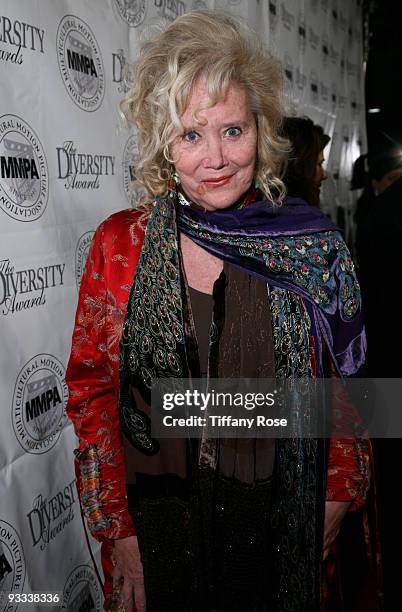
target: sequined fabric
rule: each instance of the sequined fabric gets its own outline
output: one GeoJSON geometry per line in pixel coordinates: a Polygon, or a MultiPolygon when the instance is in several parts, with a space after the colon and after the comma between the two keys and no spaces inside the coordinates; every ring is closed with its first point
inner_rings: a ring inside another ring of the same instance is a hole
{"type": "MultiPolygon", "coordinates": [[[[323,440],[293,438],[289,440],[277,440],[277,452],[279,457],[275,479],[277,489],[271,517],[275,541],[273,551],[274,561],[279,577],[279,582],[275,609],[288,612],[295,610],[314,610],[314,602],[319,601],[320,559],[318,553],[322,539],[323,527],[323,513],[322,500],[324,496],[323,484],[324,480],[325,445],[323,440]]],[[[269,294],[273,323],[276,369],[278,378],[307,378],[311,376],[313,367],[309,350],[311,327],[311,321],[302,299],[294,293],[281,289],[272,289],[269,294]]],[[[307,395],[295,398],[294,411],[301,411],[308,403],[309,399],[307,395]]]]}
{"type": "Polygon", "coordinates": [[[154,499],[150,496],[144,497],[129,510],[137,527],[143,562],[148,612],[209,612],[212,608],[229,612],[250,612],[256,606],[268,605],[271,596],[273,571],[269,520],[272,486],[272,481],[261,482],[252,489],[234,479],[221,477],[207,469],[199,471],[200,488],[203,492],[203,500],[191,496],[185,501],[179,498],[154,499]],[[208,529],[200,532],[199,526],[208,524],[208,529]],[[202,518],[204,511],[209,514],[202,518]]]}

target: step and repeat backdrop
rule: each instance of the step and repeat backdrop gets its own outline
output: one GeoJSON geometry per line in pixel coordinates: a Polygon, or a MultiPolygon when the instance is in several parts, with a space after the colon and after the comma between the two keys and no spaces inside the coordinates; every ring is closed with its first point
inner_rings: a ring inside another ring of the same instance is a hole
{"type": "MultiPolygon", "coordinates": [[[[0,612],[22,609],[42,610],[41,604],[18,604],[19,594],[35,592],[60,592],[62,609],[74,612],[102,610],[102,592],[86,541],[75,486],[72,452],[77,440],[64,412],[68,394],[64,379],[79,285],[93,233],[98,223],[111,213],[135,203],[136,194],[130,182],[137,158],[136,136],[120,123],[118,105],[125,92],[124,65],[134,59],[142,32],[161,19],[172,20],[187,11],[200,8],[223,9],[245,18],[283,63],[289,112],[307,115],[322,125],[332,139],[326,150],[330,177],[324,188],[323,207],[332,217],[343,220],[347,235],[352,233],[351,217],[354,203],[349,190],[350,166],[365,145],[364,120],[361,3],[357,0],[228,0],[219,2],[196,0],[0,0],[0,374],[0,589],[16,596],[0,603],[0,612]]],[[[89,538],[98,567],[100,551],[95,541],[89,538]]]]}

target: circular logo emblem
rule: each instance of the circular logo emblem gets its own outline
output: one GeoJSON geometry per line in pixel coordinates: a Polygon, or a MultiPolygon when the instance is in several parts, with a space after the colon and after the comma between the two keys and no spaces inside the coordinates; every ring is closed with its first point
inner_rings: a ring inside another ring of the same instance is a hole
{"type": "Polygon", "coordinates": [[[318,78],[317,74],[315,71],[311,71],[310,76],[310,84],[311,100],[313,104],[317,104],[319,100],[319,95],[318,78]]]}
{"type": "Polygon", "coordinates": [[[332,21],[332,25],[334,36],[338,33],[339,18],[338,5],[337,0],[333,0],[332,5],[331,13],[332,21]]]}
{"type": "Polygon", "coordinates": [[[286,94],[289,98],[289,101],[293,99],[295,94],[294,89],[294,81],[295,77],[293,64],[292,59],[288,54],[285,54],[283,58],[283,64],[285,79],[285,90],[286,94]]]}
{"type": "Polygon", "coordinates": [[[0,208],[13,219],[25,222],[34,221],[41,217],[47,205],[49,192],[49,180],[47,163],[43,147],[37,135],[28,123],[16,115],[9,114],[0,117],[0,208]]]}
{"type": "Polygon", "coordinates": [[[329,51],[329,43],[327,34],[323,31],[321,42],[321,53],[322,63],[324,67],[326,67],[328,63],[329,51]]]}
{"type": "Polygon", "coordinates": [[[338,98],[337,83],[334,81],[332,81],[331,86],[331,100],[332,110],[333,112],[336,108],[338,103],[338,98]]]}
{"type": "Polygon", "coordinates": [[[135,136],[131,134],[124,148],[122,164],[123,166],[123,183],[124,189],[128,202],[132,205],[137,205],[140,197],[144,194],[144,190],[136,184],[136,166],[138,162],[139,156],[138,148],[135,136]]]}
{"type": "Polygon", "coordinates": [[[18,441],[25,451],[34,454],[42,454],[50,450],[56,443],[67,420],[65,411],[68,395],[68,391],[65,379],[65,368],[57,358],[49,354],[38,354],[26,363],[18,375],[14,390],[12,412],[13,428],[18,441]]]}
{"type": "Polygon", "coordinates": [[[320,81],[320,91],[321,97],[324,102],[328,102],[329,92],[329,88],[327,84],[323,81],[320,81]]]}
{"type": "Polygon", "coordinates": [[[12,612],[18,609],[18,603],[8,602],[7,593],[18,593],[22,592],[24,585],[26,568],[23,550],[20,538],[15,529],[7,522],[0,520],[0,612],[12,612]]]}
{"type": "Polygon", "coordinates": [[[340,72],[342,79],[345,75],[346,65],[346,52],[345,48],[343,48],[340,55],[340,72]]]}
{"type": "Polygon", "coordinates": [[[298,42],[299,50],[302,54],[303,53],[305,52],[307,35],[305,17],[304,19],[304,15],[300,10],[298,17],[298,42]]]}
{"type": "Polygon", "coordinates": [[[352,25],[349,25],[348,28],[348,45],[350,48],[354,46],[357,37],[355,36],[354,29],[352,25]]]}
{"type": "Polygon", "coordinates": [[[82,110],[90,112],[95,111],[100,107],[104,96],[105,88],[104,70],[100,50],[96,39],[89,26],[81,19],[73,15],[66,15],[61,21],[58,28],[56,45],[60,70],[64,84],[70,97],[82,110]]]}
{"type": "Polygon", "coordinates": [[[355,119],[359,112],[359,108],[360,106],[357,101],[357,97],[356,93],[353,89],[350,95],[350,106],[352,115],[355,119]]]}
{"type": "Polygon", "coordinates": [[[97,611],[102,609],[101,605],[102,593],[100,585],[93,569],[87,565],[79,565],[71,572],[67,579],[63,592],[63,596],[62,611],[71,611],[80,610],[97,611]]]}
{"type": "Polygon", "coordinates": [[[205,1],[206,0],[193,0],[192,5],[192,10],[208,10],[208,7],[205,1]]]}
{"type": "Polygon", "coordinates": [[[143,21],[145,17],[146,13],[146,5],[145,0],[115,0],[115,4],[122,19],[131,27],[136,27],[140,25],[143,21]]]}
{"type": "Polygon", "coordinates": [[[88,231],[81,236],[78,241],[75,253],[75,272],[77,288],[79,288],[84,270],[92,239],[94,235],[94,231],[88,231]]]}
{"type": "Polygon", "coordinates": [[[272,32],[275,32],[277,28],[279,15],[279,9],[278,5],[277,0],[269,0],[269,25],[272,32]]]}

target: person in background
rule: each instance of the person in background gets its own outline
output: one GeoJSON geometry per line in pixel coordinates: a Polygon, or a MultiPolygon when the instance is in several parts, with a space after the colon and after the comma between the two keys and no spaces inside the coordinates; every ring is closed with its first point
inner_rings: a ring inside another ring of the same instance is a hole
{"type": "Polygon", "coordinates": [[[399,309],[395,307],[394,293],[390,290],[399,274],[402,255],[402,151],[395,148],[369,152],[366,158],[366,187],[363,193],[364,213],[360,204],[357,220],[356,247],[359,269],[359,277],[363,294],[364,315],[368,339],[367,366],[369,375],[373,377],[402,377],[402,361],[399,356],[399,340],[402,341],[401,327],[399,323],[399,309]],[[386,312],[386,320],[382,317],[386,312]]]}
{"type": "MultiPolygon", "coordinates": [[[[363,200],[359,207],[356,241],[356,246],[359,268],[359,277],[363,298],[363,312],[367,333],[367,375],[374,378],[402,378],[402,359],[401,355],[402,337],[401,312],[398,298],[399,290],[398,285],[401,274],[402,260],[402,150],[395,147],[373,151],[366,155],[363,200]]],[[[400,597],[400,570],[394,559],[401,553],[402,541],[400,530],[395,528],[399,521],[400,511],[395,501],[395,486],[394,471],[402,455],[402,439],[387,437],[373,440],[378,476],[378,501],[383,558],[385,612],[393,612],[400,597]]],[[[400,398],[395,396],[395,403],[399,406],[400,398]]]]}
{"type": "Polygon", "coordinates": [[[324,150],[330,140],[329,136],[325,134],[322,127],[316,124],[308,117],[285,117],[280,134],[289,141],[291,146],[289,157],[286,161],[282,178],[289,196],[300,197],[313,206],[319,207],[320,201],[320,188],[323,181],[328,177],[323,165],[325,160],[324,150]]]}
{"type": "Polygon", "coordinates": [[[358,156],[353,165],[351,182],[350,187],[351,190],[362,190],[357,200],[356,209],[354,216],[354,220],[356,227],[355,253],[356,253],[357,262],[359,265],[359,259],[358,246],[359,238],[358,234],[361,226],[370,210],[375,194],[374,188],[367,171],[367,154],[358,156]]]}
{"type": "MultiPolygon", "coordinates": [[[[147,193],[147,202],[142,207],[115,213],[100,225],[94,236],[81,285],[67,378],[70,393],[68,412],[80,442],[75,454],[80,500],[92,535],[102,542],[102,561],[105,578],[105,608],[131,612],[135,607],[152,612],[261,612],[316,612],[323,608],[322,565],[331,552],[346,513],[356,513],[365,503],[370,477],[368,442],[351,439],[271,438],[228,439],[211,437],[205,427],[199,440],[189,433],[184,438],[154,438],[151,432],[150,389],[155,378],[307,378],[354,375],[364,361],[365,336],[361,321],[359,289],[348,249],[332,222],[317,209],[298,199],[287,198],[279,174],[289,144],[278,134],[282,119],[282,71],[276,60],[267,54],[254,33],[229,16],[196,10],[183,15],[142,46],[126,105],[127,117],[138,129],[139,158],[134,173],[147,193]]],[[[300,408],[295,393],[288,398],[290,415],[300,408]]]]}

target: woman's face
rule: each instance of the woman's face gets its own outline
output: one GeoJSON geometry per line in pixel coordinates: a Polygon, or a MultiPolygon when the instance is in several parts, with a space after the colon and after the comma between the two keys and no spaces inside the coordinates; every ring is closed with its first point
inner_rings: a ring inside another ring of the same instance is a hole
{"type": "Polygon", "coordinates": [[[195,84],[186,109],[181,118],[185,133],[176,137],[170,148],[170,154],[175,163],[175,169],[181,181],[182,189],[191,200],[209,211],[224,209],[232,205],[245,193],[252,183],[256,162],[257,136],[256,122],[250,108],[245,89],[234,82],[228,89],[226,96],[214,106],[201,111],[197,110],[208,103],[208,95],[203,81],[199,79],[195,84]]]}
{"type": "Polygon", "coordinates": [[[325,162],[324,152],[325,151],[321,150],[318,155],[316,164],[314,181],[315,187],[319,190],[323,181],[327,179],[328,176],[326,171],[323,166],[324,160],[325,162]]]}

